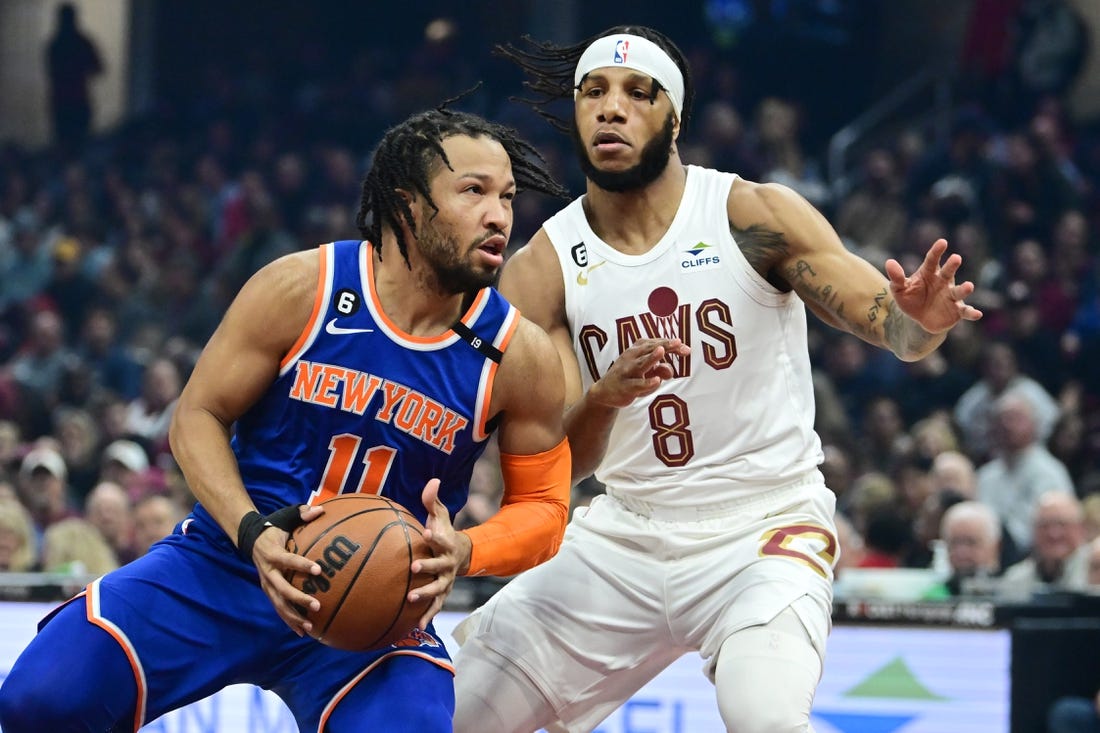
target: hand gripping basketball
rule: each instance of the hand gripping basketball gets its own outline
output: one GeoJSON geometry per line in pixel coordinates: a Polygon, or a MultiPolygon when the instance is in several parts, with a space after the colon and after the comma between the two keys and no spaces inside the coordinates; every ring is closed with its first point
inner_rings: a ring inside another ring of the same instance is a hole
{"type": "Polygon", "coordinates": [[[237,549],[238,554],[247,561],[252,562],[252,556],[255,543],[262,532],[269,527],[276,527],[289,533],[306,522],[301,517],[301,505],[289,505],[264,516],[255,511],[251,511],[245,514],[240,521],[238,528],[237,549]]]}

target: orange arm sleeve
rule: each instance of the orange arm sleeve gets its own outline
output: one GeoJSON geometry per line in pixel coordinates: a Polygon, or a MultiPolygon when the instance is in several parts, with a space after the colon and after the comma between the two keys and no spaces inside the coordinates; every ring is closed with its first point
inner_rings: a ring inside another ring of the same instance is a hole
{"type": "Polygon", "coordinates": [[[553,556],[560,547],[568,517],[571,482],[571,462],[568,441],[564,440],[549,451],[531,455],[501,454],[500,459],[504,488],[501,510],[484,523],[464,531],[473,543],[467,575],[513,575],[543,562],[553,556]]]}

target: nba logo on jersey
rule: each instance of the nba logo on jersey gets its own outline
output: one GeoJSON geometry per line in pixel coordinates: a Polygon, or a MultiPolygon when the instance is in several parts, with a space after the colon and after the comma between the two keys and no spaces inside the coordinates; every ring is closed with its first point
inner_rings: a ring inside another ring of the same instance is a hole
{"type": "Polygon", "coordinates": [[[629,45],[629,40],[621,39],[615,43],[613,61],[617,64],[622,64],[626,62],[629,45]]]}

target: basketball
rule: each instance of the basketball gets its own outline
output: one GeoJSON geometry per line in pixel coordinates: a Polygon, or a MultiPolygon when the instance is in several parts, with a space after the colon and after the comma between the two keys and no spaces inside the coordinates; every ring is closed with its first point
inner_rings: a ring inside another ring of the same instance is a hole
{"type": "Polygon", "coordinates": [[[319,611],[302,610],[313,626],[311,636],[332,647],[352,651],[363,651],[381,648],[399,641],[411,632],[430,604],[429,598],[410,604],[406,598],[411,589],[421,587],[435,578],[432,574],[412,574],[411,564],[414,560],[431,557],[432,551],[423,537],[424,527],[406,508],[382,496],[366,494],[345,494],[323,502],[324,515],[294,530],[287,544],[289,550],[315,561],[323,570],[318,576],[291,572],[287,578],[294,586],[320,601],[319,611]]]}

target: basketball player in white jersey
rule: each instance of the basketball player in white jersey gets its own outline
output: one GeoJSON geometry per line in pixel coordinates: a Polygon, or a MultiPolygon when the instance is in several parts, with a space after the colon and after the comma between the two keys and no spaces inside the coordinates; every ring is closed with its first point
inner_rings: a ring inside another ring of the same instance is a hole
{"type": "Polygon", "coordinates": [[[953,280],[962,260],[937,240],[919,269],[908,277],[896,260],[886,263],[886,276],[845,248],[825,218],[789,188],[681,163],[675,142],[690,108],[692,89],[685,58],[665,36],[648,28],[623,26],[571,47],[542,44],[500,50],[523,67],[545,103],[567,94],[575,98],[573,133],[588,192],[552,218],[505,267],[500,288],[525,314],[549,332],[567,369],[567,430],[573,450],[573,481],[592,473],[608,487],[587,509],[577,509],[558,556],[513,580],[458,628],[456,732],[589,731],[684,652],[700,652],[727,729],[741,733],[807,731],[831,621],[831,586],[837,551],[833,496],[817,468],[823,453],[815,431],[806,310],[909,361],[934,351],[954,324],[982,316],[964,302],[974,285],[953,280]]]}

